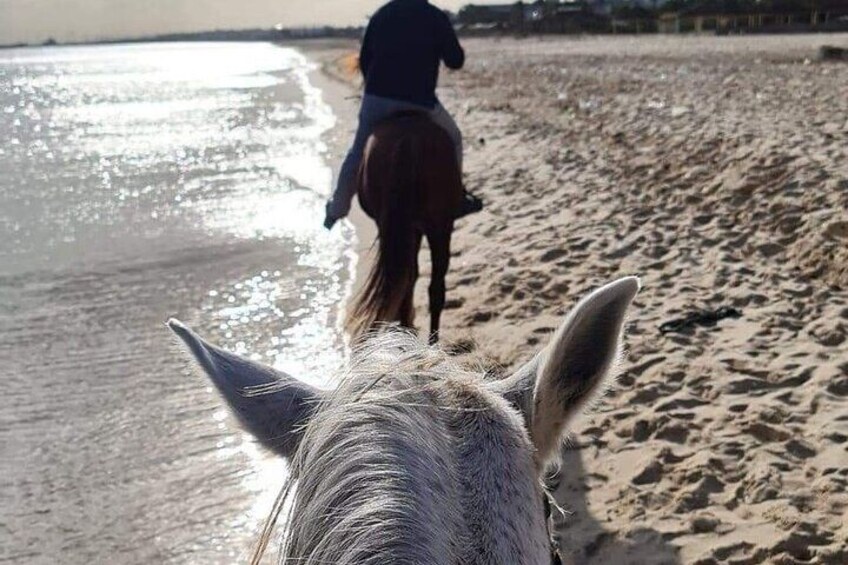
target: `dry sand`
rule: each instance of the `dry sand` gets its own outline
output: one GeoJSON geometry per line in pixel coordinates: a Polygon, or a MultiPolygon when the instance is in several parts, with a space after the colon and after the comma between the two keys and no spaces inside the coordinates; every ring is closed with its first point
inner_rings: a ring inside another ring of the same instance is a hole
{"type": "MultiPolygon", "coordinates": [[[[645,284],[631,316],[623,374],[600,407],[578,424],[564,461],[558,498],[569,513],[560,529],[566,563],[848,563],[848,123],[848,64],[815,62],[816,49],[823,44],[848,46],[848,35],[733,38],[617,38],[469,41],[467,70],[444,76],[442,98],[467,136],[467,185],[487,201],[485,212],[461,221],[455,236],[443,336],[448,344],[465,348],[491,366],[510,370],[541,346],[568,307],[586,291],[624,274],[639,274],[645,284]],[[691,311],[724,306],[739,308],[742,318],[663,336],[659,324],[691,311]]],[[[423,278],[418,289],[419,325],[425,325],[428,257],[422,256],[423,278]]]]}

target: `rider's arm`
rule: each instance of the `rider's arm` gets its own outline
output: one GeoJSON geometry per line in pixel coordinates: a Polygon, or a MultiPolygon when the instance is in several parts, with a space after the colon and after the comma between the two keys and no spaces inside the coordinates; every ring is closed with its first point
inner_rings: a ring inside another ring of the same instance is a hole
{"type": "Polygon", "coordinates": [[[451,69],[457,70],[463,67],[465,60],[465,55],[452,24],[447,15],[442,12],[441,37],[442,52],[441,57],[447,67],[451,69]]]}

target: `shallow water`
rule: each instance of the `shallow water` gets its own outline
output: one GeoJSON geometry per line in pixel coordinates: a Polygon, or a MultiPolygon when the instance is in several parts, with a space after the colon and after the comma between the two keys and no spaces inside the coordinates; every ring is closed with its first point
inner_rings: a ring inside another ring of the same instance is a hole
{"type": "Polygon", "coordinates": [[[0,50],[0,342],[0,563],[234,563],[246,554],[284,476],[285,466],[264,454],[238,430],[207,383],[192,371],[162,323],[170,316],[178,317],[215,341],[322,385],[342,361],[346,350],[337,328],[338,305],[347,293],[353,261],[353,231],[345,227],[327,235],[321,226],[323,203],[332,181],[322,137],[336,120],[309,81],[310,63],[296,51],[265,44],[163,44],[151,45],[0,50]]]}

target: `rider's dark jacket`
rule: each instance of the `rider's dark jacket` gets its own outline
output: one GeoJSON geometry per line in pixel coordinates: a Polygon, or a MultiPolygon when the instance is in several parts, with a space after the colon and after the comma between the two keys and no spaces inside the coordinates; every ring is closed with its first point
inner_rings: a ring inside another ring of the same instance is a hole
{"type": "Polygon", "coordinates": [[[450,69],[459,69],[463,66],[465,57],[449,18],[445,13],[425,0],[392,0],[379,9],[370,21],[363,39],[360,55],[360,64],[365,80],[365,90],[367,94],[404,101],[433,108],[437,102],[435,91],[437,85],[440,62],[444,62],[450,69]]]}

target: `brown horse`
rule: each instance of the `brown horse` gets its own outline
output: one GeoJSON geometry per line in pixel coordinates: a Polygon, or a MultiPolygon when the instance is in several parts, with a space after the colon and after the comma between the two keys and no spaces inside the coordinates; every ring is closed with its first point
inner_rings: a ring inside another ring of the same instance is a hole
{"type": "Polygon", "coordinates": [[[358,178],[358,194],[362,208],[378,225],[377,256],[367,280],[354,305],[348,327],[354,335],[359,335],[381,322],[398,322],[402,327],[413,328],[414,318],[413,293],[418,274],[418,255],[423,237],[427,238],[431,252],[432,272],[429,290],[430,326],[430,342],[438,341],[440,317],[445,303],[445,279],[449,264],[451,237],[455,219],[462,205],[464,191],[454,146],[448,134],[424,113],[404,113],[391,117],[376,127],[367,144],[358,178]]]}

